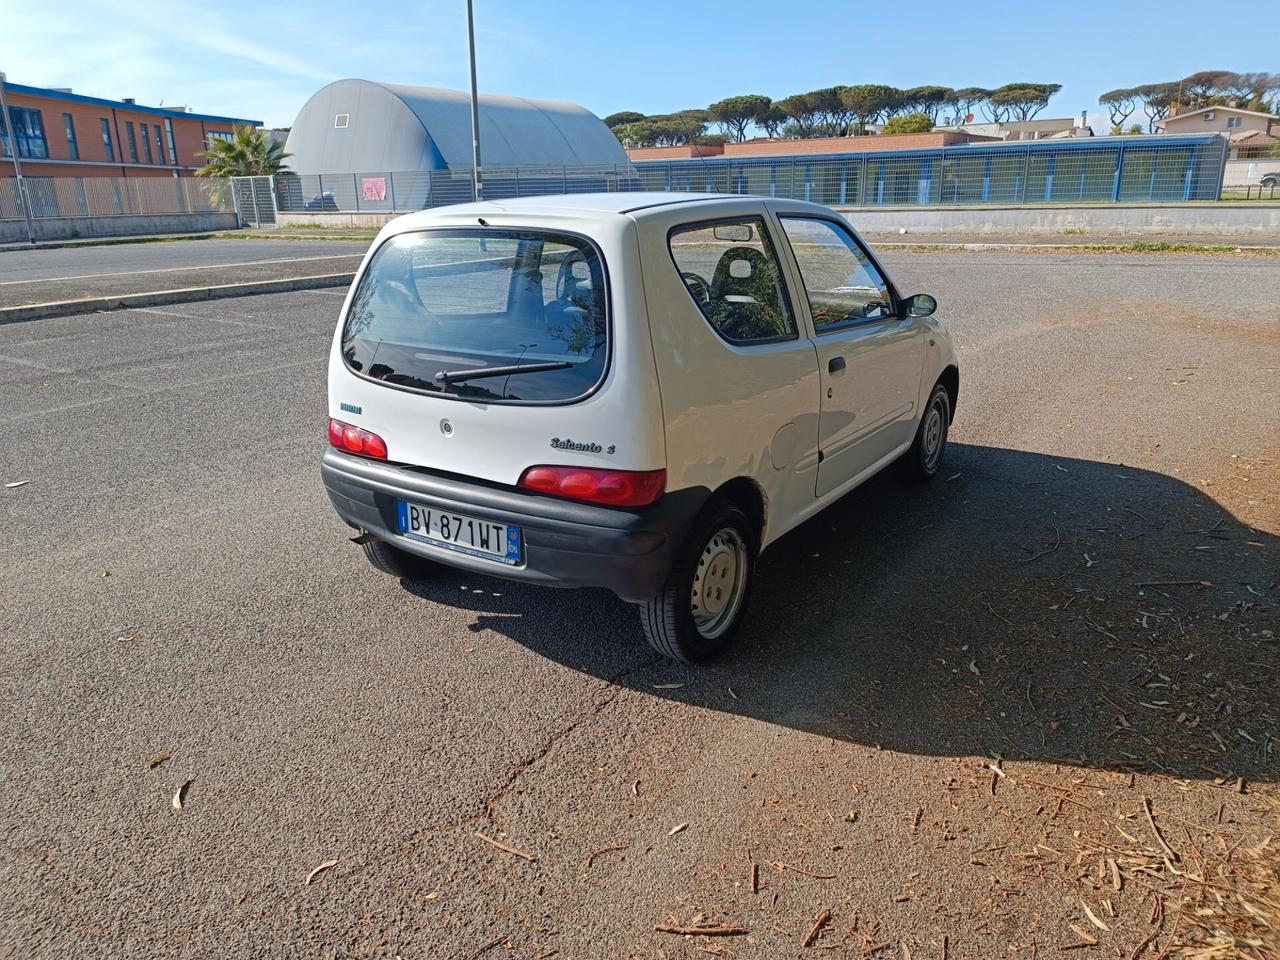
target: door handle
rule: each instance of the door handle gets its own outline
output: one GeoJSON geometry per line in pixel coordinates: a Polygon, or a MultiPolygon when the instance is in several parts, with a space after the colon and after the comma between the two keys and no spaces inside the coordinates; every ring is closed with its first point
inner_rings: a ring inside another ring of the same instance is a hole
{"type": "Polygon", "coordinates": [[[846,362],[844,356],[837,356],[830,359],[828,365],[828,370],[829,374],[834,374],[844,370],[846,366],[846,362]]]}

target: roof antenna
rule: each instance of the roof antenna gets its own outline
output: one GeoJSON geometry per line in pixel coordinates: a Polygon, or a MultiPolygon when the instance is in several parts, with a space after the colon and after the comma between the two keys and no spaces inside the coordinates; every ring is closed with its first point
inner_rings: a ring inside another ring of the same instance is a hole
{"type": "Polygon", "coordinates": [[[478,223],[482,226],[488,226],[489,224],[481,217],[477,217],[478,223]]]}

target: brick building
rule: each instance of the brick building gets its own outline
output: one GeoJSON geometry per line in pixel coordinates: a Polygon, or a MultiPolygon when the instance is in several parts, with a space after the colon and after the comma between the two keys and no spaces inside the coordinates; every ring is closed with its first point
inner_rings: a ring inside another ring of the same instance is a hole
{"type": "Polygon", "coordinates": [[[944,147],[958,144],[999,141],[1000,137],[952,131],[935,131],[929,133],[796,139],[788,140],[758,138],[739,143],[632,148],[627,150],[628,157],[634,162],[658,160],[712,157],[734,158],[883,152],[944,147]]]}
{"type": "Polygon", "coordinates": [[[122,177],[191,176],[205,162],[196,155],[207,148],[210,139],[230,137],[236,125],[260,126],[257,120],[191,113],[183,108],[142,107],[129,99],[116,101],[75,94],[69,90],[33,87],[5,82],[4,91],[9,111],[8,122],[0,115],[0,178],[15,175],[8,158],[15,144],[24,177],[122,177]]]}

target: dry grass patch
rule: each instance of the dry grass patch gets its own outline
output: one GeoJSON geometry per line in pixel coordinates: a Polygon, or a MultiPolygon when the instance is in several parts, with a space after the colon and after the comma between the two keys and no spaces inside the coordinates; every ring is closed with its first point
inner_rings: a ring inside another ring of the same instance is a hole
{"type": "MultiPolygon", "coordinates": [[[[1217,844],[1205,849],[1200,877],[1187,876],[1184,898],[1179,906],[1179,919],[1188,931],[1182,938],[1179,955],[1190,960],[1274,960],[1280,956],[1280,842],[1274,832],[1252,842],[1231,843],[1219,836],[1217,844]]],[[[1273,816],[1272,826],[1280,829],[1280,805],[1274,800],[1268,800],[1273,816]]]]}

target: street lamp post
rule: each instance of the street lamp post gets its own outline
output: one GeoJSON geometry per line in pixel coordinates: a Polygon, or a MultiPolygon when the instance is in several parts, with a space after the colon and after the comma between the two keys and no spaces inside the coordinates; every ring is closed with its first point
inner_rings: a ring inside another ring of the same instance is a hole
{"type": "Polygon", "coordinates": [[[482,180],[479,123],[478,99],[473,14],[473,0],[467,0],[467,19],[469,50],[472,134],[473,146],[473,181],[475,201],[483,200],[483,184],[482,180]]]}
{"type": "Polygon", "coordinates": [[[29,242],[35,244],[35,240],[28,196],[22,174],[20,161],[16,144],[16,137],[12,128],[12,118],[8,108],[4,90],[5,74],[0,70],[0,122],[6,132],[9,152],[13,164],[16,181],[18,201],[22,208],[29,242]]]}

